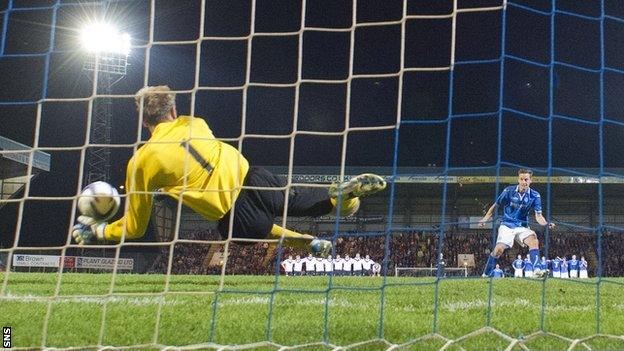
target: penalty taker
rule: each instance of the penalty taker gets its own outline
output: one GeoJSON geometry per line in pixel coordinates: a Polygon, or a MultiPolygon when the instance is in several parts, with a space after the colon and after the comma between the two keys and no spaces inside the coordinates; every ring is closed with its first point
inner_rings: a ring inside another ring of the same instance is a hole
{"type": "Polygon", "coordinates": [[[535,220],[541,225],[552,229],[556,225],[547,221],[542,214],[541,195],[530,187],[533,171],[521,168],[518,172],[518,185],[509,186],[504,189],[484,216],[479,222],[479,226],[482,226],[491,219],[492,215],[498,206],[502,206],[504,215],[498,230],[497,242],[488,259],[482,276],[487,277],[491,276],[499,258],[507,248],[511,248],[515,240],[522,246],[528,246],[530,263],[534,268],[533,275],[539,278],[543,277],[548,273],[548,269],[541,269],[539,263],[540,257],[538,240],[536,234],[528,225],[528,213],[532,208],[535,213],[535,220]]]}

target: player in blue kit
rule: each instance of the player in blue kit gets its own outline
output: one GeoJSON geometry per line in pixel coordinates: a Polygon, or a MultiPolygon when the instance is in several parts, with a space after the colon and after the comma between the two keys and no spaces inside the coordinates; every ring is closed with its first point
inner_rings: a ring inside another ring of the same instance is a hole
{"type": "Polygon", "coordinates": [[[569,278],[568,271],[568,266],[567,261],[565,255],[562,259],[560,267],[560,278],[564,278],[565,279],[569,278]]]}
{"type": "MultiPolygon", "coordinates": [[[[549,223],[542,214],[541,196],[538,192],[530,188],[533,171],[521,168],[518,172],[518,185],[506,187],[497,198],[495,203],[490,207],[485,215],[479,222],[479,226],[484,226],[491,218],[498,205],[503,207],[503,218],[499,227],[496,245],[492,251],[489,257],[483,273],[483,277],[488,277],[496,265],[499,257],[503,254],[504,250],[512,247],[514,240],[519,242],[523,246],[525,245],[529,247],[530,262],[536,267],[540,257],[539,248],[539,242],[534,231],[529,228],[527,215],[532,208],[535,213],[535,219],[540,225],[554,228],[554,223],[549,223]]],[[[543,277],[547,271],[537,268],[534,272],[534,277],[543,277]]]]}
{"type": "Polygon", "coordinates": [[[521,255],[518,255],[516,260],[513,261],[512,265],[514,269],[514,277],[523,277],[523,270],[525,266],[525,263],[521,255]]]}
{"type": "Polygon", "coordinates": [[[561,278],[561,259],[558,255],[555,259],[553,259],[551,263],[552,267],[553,277],[556,278],[561,278]]]}
{"type": "Polygon", "coordinates": [[[578,262],[577,257],[576,255],[572,255],[572,257],[570,261],[568,261],[569,274],[570,278],[578,278],[579,260],[578,262]]]}
{"type": "Polygon", "coordinates": [[[540,263],[540,269],[544,270],[546,269],[550,269],[550,260],[547,260],[545,256],[542,256],[540,263]]]}
{"type": "Polygon", "coordinates": [[[579,278],[588,278],[588,263],[585,259],[584,256],[581,256],[579,263],[579,278]]]}
{"type": "Polygon", "coordinates": [[[495,267],[492,271],[491,274],[491,276],[494,278],[504,278],[504,272],[497,263],[495,267]]]}
{"type": "Polygon", "coordinates": [[[528,256],[524,259],[525,265],[524,271],[525,273],[525,277],[532,278],[534,277],[534,272],[536,269],[539,270],[539,262],[534,266],[530,259],[530,255],[526,255],[528,256]]]}

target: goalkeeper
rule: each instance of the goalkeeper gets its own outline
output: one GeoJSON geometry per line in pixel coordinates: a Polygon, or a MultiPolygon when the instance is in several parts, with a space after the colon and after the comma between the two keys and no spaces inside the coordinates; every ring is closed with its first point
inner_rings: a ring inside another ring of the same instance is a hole
{"type": "MultiPolygon", "coordinates": [[[[120,242],[124,237],[128,240],[140,238],[145,233],[151,213],[153,192],[160,191],[182,202],[207,220],[218,221],[218,228],[223,238],[229,231],[231,211],[233,215],[232,236],[237,238],[270,239],[284,238],[283,243],[288,246],[310,249],[313,253],[326,257],[331,249],[331,242],[318,239],[311,235],[298,233],[274,224],[275,217],[282,215],[286,201],[286,191],[282,189],[257,189],[257,187],[270,188],[284,188],[287,184],[286,179],[276,176],[261,167],[251,167],[243,155],[234,147],[215,138],[211,130],[203,119],[190,116],[178,116],[175,104],[175,94],[166,86],[145,87],[138,91],[135,98],[138,110],[143,112],[143,124],[151,134],[150,139],[138,149],[129,162],[126,170],[127,211],[122,218],[112,223],[98,222],[89,217],[80,216],[71,234],[79,245],[109,241],[120,242]]],[[[354,214],[360,206],[359,197],[372,194],[386,188],[386,182],[379,176],[372,174],[362,174],[347,182],[332,184],[329,190],[317,187],[292,187],[289,192],[287,215],[292,216],[318,216],[331,214],[343,216],[354,214]]]]}
{"type": "Polygon", "coordinates": [[[533,276],[540,278],[545,276],[548,271],[539,269],[539,242],[535,232],[528,227],[528,213],[532,208],[535,213],[535,219],[540,225],[554,228],[555,224],[547,221],[542,214],[541,197],[538,192],[530,188],[533,171],[521,168],[518,172],[518,185],[506,187],[498,197],[496,201],[479,222],[480,227],[490,220],[498,205],[504,207],[504,216],[498,230],[497,242],[488,259],[482,277],[489,277],[496,265],[499,258],[505,250],[512,247],[515,239],[521,246],[529,246],[529,259],[534,269],[533,276]]]}

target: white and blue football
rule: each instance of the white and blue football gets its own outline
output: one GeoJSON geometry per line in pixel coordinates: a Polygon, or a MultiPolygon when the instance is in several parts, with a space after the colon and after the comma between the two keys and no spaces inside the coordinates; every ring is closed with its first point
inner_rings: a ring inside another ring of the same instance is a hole
{"type": "Polygon", "coordinates": [[[118,211],[120,204],[120,197],[115,187],[103,181],[97,181],[86,186],[82,191],[78,199],[78,203],[77,204],[79,212],[83,215],[93,218],[97,221],[106,221],[114,216],[118,211]]]}

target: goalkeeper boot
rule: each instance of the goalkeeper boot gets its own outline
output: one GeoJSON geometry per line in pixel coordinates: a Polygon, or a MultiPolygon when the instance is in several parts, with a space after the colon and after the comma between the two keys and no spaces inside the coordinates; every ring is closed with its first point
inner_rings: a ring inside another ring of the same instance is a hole
{"type": "Polygon", "coordinates": [[[370,195],[382,190],[386,188],[386,181],[381,177],[375,174],[369,173],[365,173],[357,176],[348,181],[332,184],[329,189],[329,197],[336,198],[341,195],[345,199],[346,199],[370,195]]]}
{"type": "Polygon", "coordinates": [[[332,248],[332,244],[330,241],[326,240],[318,239],[319,238],[312,240],[310,243],[310,249],[313,254],[318,257],[322,257],[326,258],[331,252],[332,248]]]}

